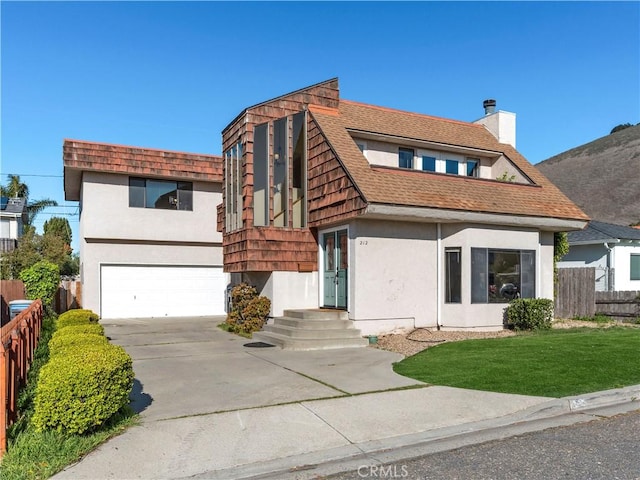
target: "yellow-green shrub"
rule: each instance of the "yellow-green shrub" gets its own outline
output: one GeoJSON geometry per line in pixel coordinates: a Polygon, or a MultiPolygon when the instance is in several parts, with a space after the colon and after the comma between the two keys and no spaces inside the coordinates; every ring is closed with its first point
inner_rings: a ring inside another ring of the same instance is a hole
{"type": "Polygon", "coordinates": [[[50,356],[53,356],[61,354],[67,354],[71,351],[84,348],[88,346],[99,344],[100,345],[104,345],[108,344],[108,341],[104,335],[99,335],[91,333],[76,333],[78,334],[62,335],[54,334],[49,343],[50,356]]]}
{"type": "Polygon", "coordinates": [[[58,317],[57,324],[57,328],[60,329],[72,325],[80,325],[98,322],[99,316],[90,310],[80,309],[73,309],[75,310],[70,310],[62,314],[58,317]]]}
{"type": "Polygon", "coordinates": [[[53,338],[61,336],[80,334],[78,333],[87,334],[104,335],[104,327],[97,323],[89,323],[91,324],[72,325],[60,328],[54,333],[53,338]]]}
{"type": "Polygon", "coordinates": [[[122,347],[109,344],[89,344],[67,351],[65,355],[53,355],[45,366],[41,369],[37,386],[35,400],[35,411],[31,421],[38,432],[50,429],[71,433],[83,433],[102,424],[129,402],[128,397],[132,387],[134,377],[131,358],[122,347]]]}

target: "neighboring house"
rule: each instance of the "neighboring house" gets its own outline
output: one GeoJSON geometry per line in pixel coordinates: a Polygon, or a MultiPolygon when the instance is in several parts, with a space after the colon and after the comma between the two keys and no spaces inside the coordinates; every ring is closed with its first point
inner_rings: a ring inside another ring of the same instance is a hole
{"type": "Polygon", "coordinates": [[[494,110],[495,102],[485,101],[486,115],[474,123],[439,118],[340,99],[337,78],[244,109],[222,132],[224,169],[223,203],[218,207],[218,229],[223,233],[224,269],[231,274],[231,284],[248,280],[272,300],[272,314],[280,317],[285,309],[321,307],[344,310],[363,334],[381,333],[398,328],[427,327],[449,329],[502,329],[505,303],[516,296],[553,298],[553,233],[584,228],[588,217],[515,150],[515,114],[494,110]]]}
{"type": "Polygon", "coordinates": [[[640,290],[640,229],[591,220],[585,230],[569,232],[568,237],[570,248],[568,253],[558,263],[558,268],[585,267],[594,267],[596,272],[596,291],[619,291],[640,290]]]}
{"type": "Polygon", "coordinates": [[[24,226],[26,219],[26,207],[24,198],[10,198],[2,196],[0,199],[0,253],[12,251],[16,248],[18,239],[22,235],[24,226]]]}
{"type": "Polygon", "coordinates": [[[96,311],[104,318],[204,315],[224,314],[227,279],[222,270],[222,235],[216,231],[216,207],[221,201],[222,162],[220,157],[70,140],[65,140],[63,150],[65,200],[80,201],[80,249],[83,307],[96,311]]]}

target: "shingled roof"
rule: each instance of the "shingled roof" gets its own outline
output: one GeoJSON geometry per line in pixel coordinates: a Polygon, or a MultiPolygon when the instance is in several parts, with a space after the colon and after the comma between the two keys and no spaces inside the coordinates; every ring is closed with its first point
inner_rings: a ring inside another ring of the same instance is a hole
{"type": "Polygon", "coordinates": [[[499,143],[495,137],[482,125],[440,118],[342,100],[337,110],[309,106],[309,111],[349,175],[354,181],[367,203],[430,208],[516,216],[539,217],[578,221],[588,221],[587,216],[510,145],[499,143]],[[351,133],[364,132],[486,151],[491,155],[497,156],[502,154],[533,182],[529,185],[525,184],[502,182],[495,180],[374,166],[369,163],[352,139],[351,133]]]}
{"type": "Polygon", "coordinates": [[[86,171],[139,175],[137,176],[171,178],[189,180],[198,180],[208,182],[222,182],[222,157],[204,154],[198,154],[110,144],[66,139],[63,146],[64,182],[65,196],[66,200],[79,200],[80,192],[81,172],[86,171]]]}
{"type": "Polygon", "coordinates": [[[569,232],[568,237],[569,244],[584,244],[601,243],[609,241],[631,240],[640,241],[640,229],[619,225],[597,221],[590,221],[588,225],[582,231],[569,232]]]}

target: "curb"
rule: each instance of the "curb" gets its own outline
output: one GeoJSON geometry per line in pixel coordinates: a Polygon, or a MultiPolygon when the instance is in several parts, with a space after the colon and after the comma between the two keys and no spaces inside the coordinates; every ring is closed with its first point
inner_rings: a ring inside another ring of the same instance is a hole
{"type": "Polygon", "coordinates": [[[324,476],[357,469],[362,466],[387,464],[425,455],[495,440],[500,440],[535,431],[587,422],[609,415],[633,411],[640,408],[640,385],[556,399],[504,416],[475,422],[356,444],[253,464],[249,464],[222,470],[211,471],[188,477],[190,479],[272,479],[293,480],[316,479],[324,476]],[[603,412],[609,408],[611,413],[603,412]]]}

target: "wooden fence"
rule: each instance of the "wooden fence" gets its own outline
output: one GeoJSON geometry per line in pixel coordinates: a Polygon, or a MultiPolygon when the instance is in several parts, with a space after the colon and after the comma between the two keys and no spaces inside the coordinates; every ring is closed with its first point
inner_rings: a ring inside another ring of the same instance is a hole
{"type": "Polygon", "coordinates": [[[614,291],[612,292],[596,292],[595,300],[596,306],[596,313],[606,315],[616,320],[624,321],[634,320],[640,318],[640,291],[614,291]]]}
{"type": "Polygon", "coordinates": [[[33,360],[34,352],[40,337],[43,317],[43,310],[41,300],[36,300],[25,310],[8,323],[0,328],[0,458],[6,451],[7,443],[6,434],[7,428],[17,420],[17,401],[19,389],[26,384],[28,370],[33,360]]]}
{"type": "Polygon", "coordinates": [[[21,280],[0,280],[0,325],[3,325],[10,320],[9,302],[15,300],[25,299],[26,297],[24,285],[21,280]]]}
{"type": "Polygon", "coordinates": [[[595,269],[592,267],[584,268],[562,268],[558,269],[558,274],[555,299],[555,318],[561,318],[590,317],[594,316],[596,312],[595,281],[595,269]]]}
{"type": "Polygon", "coordinates": [[[82,286],[80,282],[76,280],[61,280],[60,285],[56,294],[54,301],[55,302],[54,307],[56,313],[60,314],[72,309],[82,308],[82,286]]]}

